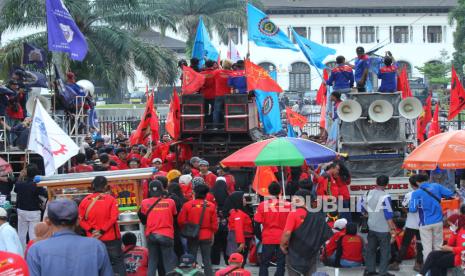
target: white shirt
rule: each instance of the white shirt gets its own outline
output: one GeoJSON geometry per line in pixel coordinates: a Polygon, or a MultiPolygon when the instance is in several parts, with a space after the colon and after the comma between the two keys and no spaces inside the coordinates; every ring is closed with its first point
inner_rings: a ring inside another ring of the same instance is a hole
{"type": "MultiPolygon", "coordinates": [[[[415,229],[419,229],[420,220],[418,212],[413,213],[409,212],[407,214],[406,225],[405,223],[406,228],[415,229]]],[[[413,191],[407,193],[404,198],[402,204],[404,207],[408,208],[411,198],[413,191]]]]}
{"type": "Polygon", "coordinates": [[[20,256],[24,257],[24,251],[20,242],[19,237],[15,229],[7,223],[5,223],[0,226],[0,251],[4,251],[20,255],[20,256]]]}

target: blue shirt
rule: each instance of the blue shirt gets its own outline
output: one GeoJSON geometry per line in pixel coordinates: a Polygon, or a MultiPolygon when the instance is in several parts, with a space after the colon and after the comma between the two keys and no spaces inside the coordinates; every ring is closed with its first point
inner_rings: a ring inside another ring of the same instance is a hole
{"type": "Polygon", "coordinates": [[[352,68],[349,66],[344,64],[340,64],[335,68],[331,70],[331,74],[329,78],[326,82],[327,85],[333,86],[333,90],[335,91],[339,90],[346,89],[353,87],[354,81],[354,76],[352,68]]]}
{"type": "Polygon", "coordinates": [[[381,80],[381,84],[378,90],[380,92],[396,92],[397,90],[397,66],[393,65],[389,65],[391,66],[385,66],[381,67],[377,75],[379,80],[381,80]]]}
{"type": "Polygon", "coordinates": [[[364,71],[369,69],[369,57],[366,55],[361,56],[363,57],[357,58],[355,60],[355,74],[354,72],[355,81],[358,82],[360,81],[363,75],[364,71]]]}
{"type": "Polygon", "coordinates": [[[17,233],[15,229],[8,223],[5,223],[0,226],[0,251],[4,251],[20,255],[20,256],[24,256],[24,249],[23,249],[17,233]]]}
{"type": "Polygon", "coordinates": [[[27,262],[31,276],[52,276],[56,275],[71,276],[93,276],[97,275],[102,276],[113,276],[113,272],[105,245],[97,239],[84,237],[78,235],[70,230],[65,230],[55,233],[49,238],[33,244],[29,250],[27,256],[27,262]]]}
{"type": "Polygon", "coordinates": [[[227,84],[228,86],[238,90],[239,92],[239,94],[247,94],[247,81],[245,75],[245,71],[235,71],[234,73],[235,75],[228,77],[228,81],[227,84]]]}
{"type": "Polygon", "coordinates": [[[413,213],[418,211],[420,219],[420,226],[435,224],[443,221],[442,209],[439,202],[429,194],[421,189],[425,189],[429,191],[439,199],[443,197],[449,198],[453,196],[453,192],[439,184],[435,183],[425,183],[421,184],[420,188],[414,191],[411,198],[409,205],[409,212],[413,213]]]}

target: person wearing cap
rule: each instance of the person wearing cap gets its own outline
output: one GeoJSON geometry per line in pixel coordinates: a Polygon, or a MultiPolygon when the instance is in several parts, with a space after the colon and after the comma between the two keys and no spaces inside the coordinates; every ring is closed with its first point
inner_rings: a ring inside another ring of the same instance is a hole
{"type": "Polygon", "coordinates": [[[65,275],[70,276],[95,275],[113,276],[114,275],[108,254],[104,244],[97,239],[79,236],[73,231],[78,219],[78,207],[74,201],[67,199],[58,199],[50,202],[48,206],[47,216],[44,221],[51,227],[52,236],[49,238],[36,243],[31,246],[28,252],[27,261],[31,276],[65,275]]]}
{"type": "Polygon", "coordinates": [[[177,267],[172,271],[166,274],[166,276],[182,276],[186,275],[193,276],[201,276],[205,275],[203,272],[196,267],[196,258],[191,254],[185,254],[180,257],[180,261],[178,267],[177,267]]]}
{"type": "Polygon", "coordinates": [[[202,256],[202,262],[204,266],[204,271],[206,276],[213,276],[211,257],[211,250],[213,242],[214,233],[218,230],[218,223],[216,205],[206,200],[206,197],[209,191],[208,186],[201,184],[203,185],[197,185],[194,189],[194,199],[189,201],[184,204],[178,217],[178,222],[181,229],[187,224],[200,224],[200,228],[198,236],[196,239],[188,238],[188,245],[189,251],[196,259],[197,255],[197,252],[199,248],[202,256]]]}
{"type": "Polygon", "coordinates": [[[8,222],[8,215],[5,209],[0,207],[0,251],[4,251],[16,254],[23,256],[24,251],[18,235],[16,231],[8,222]]]}
{"type": "Polygon", "coordinates": [[[134,233],[130,232],[126,232],[122,237],[122,241],[124,246],[123,249],[124,259],[126,270],[126,276],[146,276],[148,267],[148,249],[144,247],[137,246],[137,237],[134,233]]]}
{"type": "MultiPolygon", "coordinates": [[[[194,190],[196,186],[201,185],[206,185],[208,186],[205,181],[202,177],[194,177],[192,180],[192,187],[194,190]]],[[[206,199],[208,201],[216,204],[215,198],[214,195],[209,192],[206,196],[205,200],[206,199]]],[[[192,199],[193,197],[191,196],[190,198],[186,198],[188,199],[192,199]]]]}
{"type": "Polygon", "coordinates": [[[140,149],[139,145],[132,145],[131,148],[130,154],[129,152],[127,159],[136,158],[140,160],[141,160],[142,157],[140,153],[140,149]]]}
{"type": "Polygon", "coordinates": [[[192,197],[192,176],[189,174],[184,174],[179,177],[179,183],[183,194],[185,199],[191,199],[192,197]]]}
{"type": "Polygon", "coordinates": [[[209,168],[209,163],[205,160],[201,160],[199,163],[200,176],[204,179],[206,184],[207,184],[210,189],[213,188],[214,185],[216,181],[216,175],[212,173],[212,172],[208,170],[209,168]]]}
{"type": "Polygon", "coordinates": [[[159,265],[163,265],[164,271],[172,271],[176,266],[176,256],[174,250],[174,218],[177,214],[176,205],[174,201],[169,198],[165,198],[165,191],[161,182],[157,180],[153,180],[149,186],[149,194],[150,198],[144,199],[141,204],[138,214],[141,221],[145,226],[145,233],[147,240],[147,244],[149,252],[148,275],[156,275],[157,268],[159,265]]]}
{"type": "Polygon", "coordinates": [[[95,143],[94,144],[94,148],[97,150],[102,149],[100,148],[104,148],[105,145],[104,140],[102,137],[98,136],[94,138],[95,143]]]}
{"type": "Polygon", "coordinates": [[[154,174],[153,172],[153,178],[155,178],[157,176],[162,176],[166,177],[167,173],[168,172],[163,171],[162,168],[163,162],[161,158],[155,158],[152,160],[152,164],[151,166],[155,168],[157,170],[154,174]]]}
{"type": "Polygon", "coordinates": [[[107,183],[107,179],[103,176],[96,176],[92,182],[93,193],[85,197],[81,202],[79,206],[79,220],[81,228],[85,231],[87,236],[101,240],[105,244],[111,261],[114,272],[125,276],[125,270],[120,230],[117,221],[119,213],[117,200],[111,195],[107,193],[109,189],[107,183]]]}
{"type": "Polygon", "coordinates": [[[363,47],[357,47],[356,50],[357,58],[356,56],[355,61],[354,68],[355,66],[354,76],[357,87],[358,92],[366,92],[366,83],[368,76],[370,64],[369,61],[369,56],[365,54],[365,51],[363,47]]]}
{"type": "Polygon", "coordinates": [[[81,153],[78,153],[75,157],[76,165],[72,167],[69,169],[69,173],[75,173],[90,172],[94,171],[92,166],[86,164],[86,158],[85,154],[81,153]]]}
{"type": "Polygon", "coordinates": [[[131,169],[135,169],[140,168],[141,164],[140,166],[140,160],[134,157],[132,158],[130,158],[127,162],[128,168],[131,169]]]}
{"type": "Polygon", "coordinates": [[[16,203],[18,218],[18,233],[23,247],[25,248],[26,244],[26,236],[29,235],[29,239],[35,239],[34,226],[41,221],[41,209],[42,203],[40,197],[47,198],[48,196],[47,191],[42,187],[38,187],[34,181],[34,176],[41,174],[36,164],[28,164],[20,173],[20,179],[25,178],[22,180],[18,180],[15,185],[14,191],[16,194],[16,203]]]}
{"type": "Polygon", "coordinates": [[[251,275],[250,271],[249,271],[244,268],[243,269],[244,257],[239,253],[235,253],[231,254],[228,261],[229,265],[227,267],[217,271],[214,276],[226,276],[230,275],[239,276],[251,276],[251,275]]]}
{"type": "Polygon", "coordinates": [[[194,177],[200,176],[199,166],[200,164],[201,158],[195,156],[190,159],[191,170],[191,174],[193,178],[194,177]]]}
{"type": "Polygon", "coordinates": [[[181,172],[178,170],[170,170],[167,174],[166,176],[168,180],[168,184],[170,184],[172,182],[179,182],[179,179],[181,175],[181,172]]]}
{"type": "Polygon", "coordinates": [[[100,164],[96,164],[93,166],[93,170],[96,171],[110,171],[119,170],[117,166],[115,166],[111,165],[109,155],[106,153],[101,153],[99,156],[99,158],[100,164]]]}
{"type": "Polygon", "coordinates": [[[343,218],[339,219],[334,222],[333,231],[334,235],[326,242],[326,245],[322,253],[321,259],[330,266],[335,266],[336,252],[338,242],[340,238],[346,234],[346,230],[347,220],[343,218]]]}
{"type": "Polygon", "coordinates": [[[115,155],[118,157],[116,161],[118,169],[122,170],[129,169],[128,165],[127,164],[128,159],[127,157],[128,155],[126,149],[120,148],[119,148],[115,151],[115,155]]]}
{"type": "Polygon", "coordinates": [[[285,272],[285,257],[279,247],[281,237],[283,233],[285,224],[291,207],[289,203],[282,199],[278,199],[281,193],[281,187],[277,182],[273,182],[268,186],[268,191],[272,198],[264,201],[259,204],[254,217],[254,221],[262,225],[261,237],[262,245],[263,243],[260,265],[259,276],[268,276],[268,268],[273,256],[276,255],[277,259],[277,266],[275,276],[284,276],[285,272]]]}
{"type": "Polygon", "coordinates": [[[225,180],[227,187],[228,193],[230,194],[234,192],[236,190],[235,185],[236,185],[235,178],[230,172],[229,168],[227,167],[223,167],[219,165],[217,169],[217,173],[218,177],[223,177],[225,180]]]}

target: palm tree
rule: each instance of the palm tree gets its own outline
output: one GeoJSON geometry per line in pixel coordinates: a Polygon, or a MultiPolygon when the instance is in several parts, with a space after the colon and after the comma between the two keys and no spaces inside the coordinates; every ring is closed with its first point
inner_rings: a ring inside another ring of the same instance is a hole
{"type": "MultiPolygon", "coordinates": [[[[79,78],[87,78],[98,81],[111,91],[115,91],[123,84],[125,80],[134,78],[136,68],[142,71],[152,82],[170,84],[175,81],[177,73],[175,56],[172,51],[144,42],[135,35],[136,32],[154,26],[161,25],[165,28],[176,29],[173,21],[157,3],[144,0],[63,0],[81,31],[87,39],[89,50],[87,55],[83,62],[68,61],[70,69],[78,74],[79,78]]],[[[7,0],[0,14],[0,30],[8,29],[15,30],[25,27],[45,28],[45,0],[7,0]]],[[[4,69],[8,71],[15,64],[21,64],[22,46],[23,42],[30,42],[47,50],[47,33],[43,31],[16,40],[9,43],[0,49],[0,62],[5,65],[4,69]]]]}
{"type": "Polygon", "coordinates": [[[465,0],[459,0],[457,5],[449,14],[450,23],[451,25],[455,19],[456,23],[456,29],[454,33],[454,47],[456,51],[453,55],[453,64],[455,68],[459,74],[463,74],[463,66],[465,63],[465,0]]]}
{"type": "MultiPolygon", "coordinates": [[[[161,0],[163,6],[170,16],[172,16],[178,25],[178,30],[187,36],[187,45],[186,54],[190,56],[199,20],[201,16],[206,26],[210,31],[215,29],[223,43],[228,43],[229,27],[246,27],[246,0],[161,0]]],[[[261,4],[259,0],[249,1],[260,8],[261,4]]]]}

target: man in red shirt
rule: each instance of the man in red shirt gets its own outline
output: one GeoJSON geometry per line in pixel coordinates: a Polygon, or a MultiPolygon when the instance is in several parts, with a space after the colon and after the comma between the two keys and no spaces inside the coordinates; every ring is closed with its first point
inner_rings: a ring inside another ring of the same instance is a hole
{"type": "Polygon", "coordinates": [[[214,187],[216,180],[216,175],[212,173],[212,172],[208,170],[209,168],[209,163],[206,161],[205,160],[201,160],[199,163],[200,176],[205,180],[205,182],[210,189],[214,187]]]}
{"type": "Polygon", "coordinates": [[[158,171],[153,174],[153,178],[155,178],[157,176],[165,176],[166,178],[167,172],[163,171],[162,168],[162,159],[160,158],[154,158],[152,161],[152,167],[156,168],[157,170],[158,171]]]}
{"type": "Polygon", "coordinates": [[[75,157],[75,158],[77,165],[70,168],[69,173],[76,173],[89,172],[93,171],[93,167],[89,165],[85,164],[86,158],[85,154],[81,153],[78,153],[75,157]]]}
{"type": "Polygon", "coordinates": [[[202,94],[204,98],[204,109],[206,121],[208,123],[212,122],[212,117],[215,99],[216,89],[216,84],[215,75],[216,73],[215,62],[211,60],[207,60],[205,63],[205,69],[199,73],[205,76],[205,81],[203,86],[200,90],[200,94],[202,94]]]}
{"type": "Polygon", "coordinates": [[[337,163],[333,162],[326,167],[325,171],[321,176],[317,176],[316,179],[317,187],[316,191],[318,196],[321,196],[325,198],[329,196],[332,196],[337,198],[339,194],[338,190],[338,186],[336,180],[337,175],[338,177],[339,171],[339,166],[337,163]]]}
{"type": "Polygon", "coordinates": [[[94,193],[87,196],[82,200],[79,206],[79,219],[81,228],[85,231],[87,236],[99,239],[105,244],[108,252],[114,273],[121,275],[125,275],[125,268],[122,248],[121,235],[117,221],[119,213],[118,210],[118,202],[114,197],[106,193],[109,188],[107,184],[107,179],[103,176],[96,176],[92,182],[92,188],[94,193]]]}
{"type": "Polygon", "coordinates": [[[136,245],[137,241],[137,237],[134,233],[130,232],[126,232],[122,237],[122,241],[124,246],[123,250],[126,269],[126,276],[146,276],[148,267],[148,252],[147,248],[136,245]]]}
{"type": "Polygon", "coordinates": [[[105,153],[103,153],[99,155],[99,160],[101,164],[98,164],[94,165],[93,170],[96,171],[108,171],[119,170],[118,167],[114,166],[111,165],[109,155],[105,153]]]}
{"type": "Polygon", "coordinates": [[[198,157],[195,156],[190,159],[191,168],[191,172],[193,178],[194,177],[200,176],[199,168],[199,164],[201,160],[199,157],[198,157]]]}
{"type": "Polygon", "coordinates": [[[128,159],[127,158],[128,155],[126,149],[120,148],[115,151],[116,156],[118,157],[116,161],[118,168],[121,170],[129,169],[128,165],[127,164],[128,159]]]}
{"type": "Polygon", "coordinates": [[[213,117],[213,123],[215,128],[220,128],[224,127],[224,109],[225,95],[231,94],[231,89],[228,85],[228,79],[232,71],[228,70],[216,70],[214,75],[215,81],[215,93],[213,117]]]}
{"type": "Polygon", "coordinates": [[[229,258],[228,263],[230,264],[226,268],[219,270],[215,273],[215,276],[251,276],[251,273],[247,270],[243,268],[242,269],[242,265],[244,260],[243,256],[239,253],[233,253],[229,258]]]}
{"type": "Polygon", "coordinates": [[[235,178],[230,172],[228,167],[226,167],[218,166],[217,171],[217,175],[225,178],[226,186],[227,184],[227,189],[229,194],[233,193],[236,189],[235,187],[236,183],[235,182],[235,178]]]}
{"type": "Polygon", "coordinates": [[[159,265],[163,265],[165,271],[171,271],[176,267],[177,259],[174,250],[174,217],[177,213],[175,202],[172,199],[164,197],[165,191],[161,182],[157,180],[153,180],[149,185],[149,194],[150,198],[143,200],[138,214],[141,221],[146,227],[145,232],[149,253],[148,275],[156,275],[157,267],[159,265]]]}
{"type": "Polygon", "coordinates": [[[200,224],[200,229],[198,239],[188,239],[188,243],[189,253],[193,255],[196,260],[198,248],[200,248],[204,270],[206,276],[213,276],[211,260],[211,249],[213,242],[214,233],[218,230],[218,222],[215,204],[209,202],[205,199],[209,191],[208,185],[197,185],[194,189],[194,200],[189,201],[184,204],[178,217],[178,222],[181,229],[188,223],[193,224],[200,224]]]}
{"type": "Polygon", "coordinates": [[[279,246],[281,238],[287,218],[291,208],[290,203],[278,198],[281,193],[281,186],[276,182],[272,182],[267,189],[273,198],[264,201],[259,204],[254,217],[254,221],[263,225],[261,242],[263,243],[260,265],[259,276],[268,276],[268,268],[272,259],[273,255],[276,255],[277,261],[276,276],[284,276],[285,272],[285,257],[279,246]]]}

